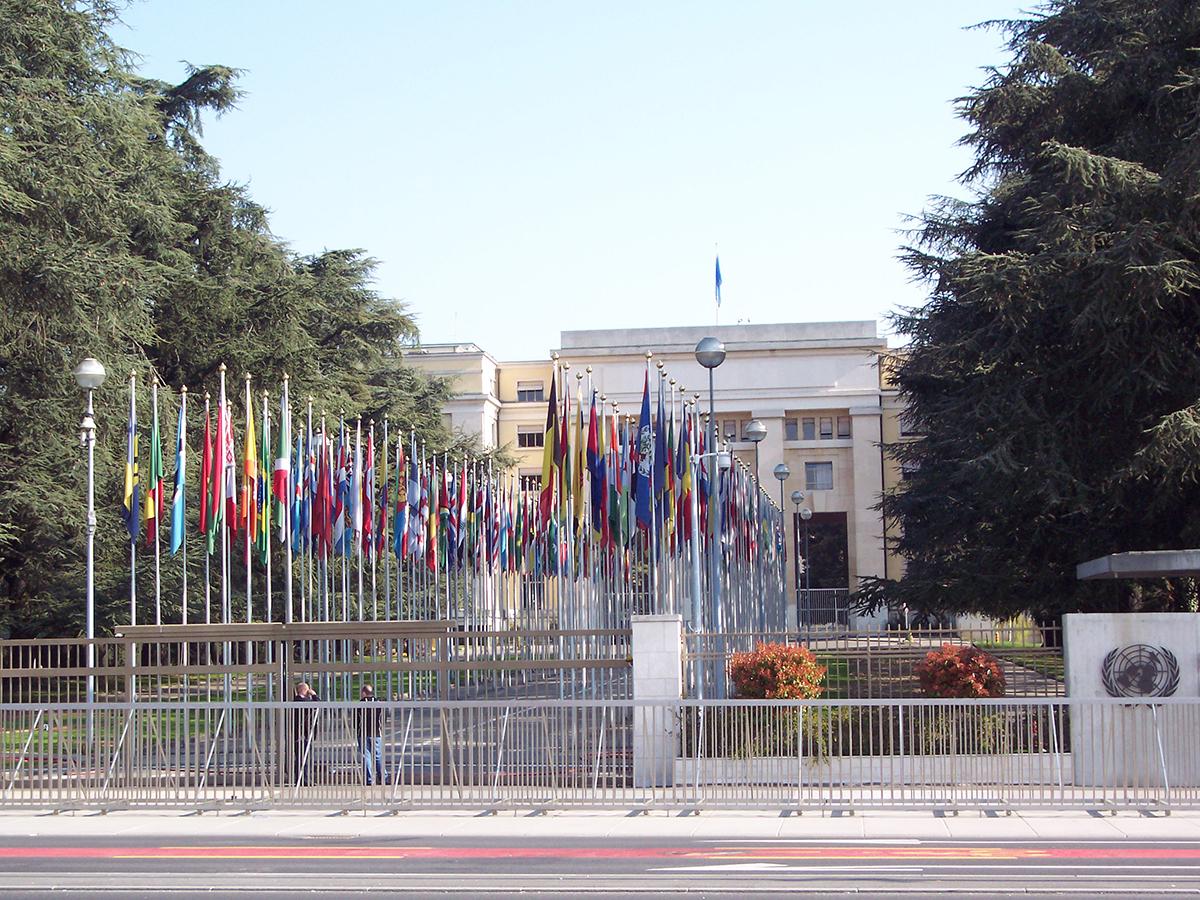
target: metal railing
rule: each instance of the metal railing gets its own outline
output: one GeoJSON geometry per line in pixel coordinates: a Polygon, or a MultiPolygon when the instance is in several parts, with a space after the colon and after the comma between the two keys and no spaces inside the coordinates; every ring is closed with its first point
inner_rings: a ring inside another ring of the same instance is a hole
{"type": "MultiPolygon", "coordinates": [[[[918,697],[920,693],[914,666],[930,652],[945,644],[979,647],[995,657],[1006,680],[1006,697],[1055,697],[1065,695],[1064,664],[1060,629],[1028,626],[998,626],[990,628],[952,628],[869,631],[853,631],[834,628],[814,628],[788,633],[687,633],[684,678],[692,697],[697,697],[696,677],[703,677],[703,697],[717,696],[715,679],[726,670],[733,654],[753,650],[759,643],[786,643],[807,646],[826,669],[824,697],[835,699],[893,699],[918,697]]],[[[730,684],[725,694],[734,694],[730,684]]]]}
{"type": "Polygon", "coordinates": [[[291,698],[296,681],[307,680],[325,700],[356,700],[365,682],[382,698],[462,700],[516,697],[623,699],[630,698],[631,634],[629,629],[463,631],[450,628],[450,623],[364,623],[228,626],[178,626],[130,628],[125,636],[93,640],[95,665],[87,667],[87,641],[79,638],[0,641],[0,703],[75,704],[87,700],[89,680],[93,698],[104,701],[164,701],[283,700],[291,698]]]}
{"type": "Polygon", "coordinates": [[[865,808],[1200,808],[1200,761],[1193,749],[1200,726],[1200,699],[1084,700],[1032,698],[982,701],[683,701],[665,704],[597,700],[341,702],[313,703],[243,701],[0,705],[0,808],[118,808],[122,807],[247,808],[315,807],[348,809],[608,807],[806,809],[865,808]]]}

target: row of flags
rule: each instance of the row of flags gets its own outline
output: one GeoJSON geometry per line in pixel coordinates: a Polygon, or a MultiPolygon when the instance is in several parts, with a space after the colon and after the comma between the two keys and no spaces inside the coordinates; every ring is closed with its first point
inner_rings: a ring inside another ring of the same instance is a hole
{"type": "MultiPolygon", "coordinates": [[[[415,435],[391,435],[385,422],[380,436],[373,422],[339,420],[335,425],[292,410],[286,375],[276,406],[265,391],[255,398],[248,377],[238,410],[226,395],[223,370],[216,404],[205,396],[198,498],[187,498],[187,391],[181,392],[177,417],[169,533],[163,530],[167,495],[156,385],[152,390],[148,470],[142,483],[136,397],[131,378],[122,512],[132,543],[156,544],[167,533],[172,555],[186,547],[188,505],[198,503],[198,537],[209,555],[219,552],[227,536],[240,538],[246,562],[269,565],[274,542],[294,556],[381,558],[385,553],[435,572],[482,570],[552,574],[587,565],[595,554],[616,555],[637,545],[660,555],[681,553],[693,536],[693,511],[702,536],[708,534],[709,461],[697,411],[657,379],[656,415],[652,415],[651,373],[648,366],[638,416],[622,418],[577,386],[574,399],[553,380],[547,404],[542,474],[537,486],[476,460],[453,459],[418,448],[415,435]]],[[[745,471],[736,466],[722,477],[718,496],[724,508],[721,540],[729,552],[751,552],[782,541],[782,532],[769,541],[759,496],[745,471]]]]}

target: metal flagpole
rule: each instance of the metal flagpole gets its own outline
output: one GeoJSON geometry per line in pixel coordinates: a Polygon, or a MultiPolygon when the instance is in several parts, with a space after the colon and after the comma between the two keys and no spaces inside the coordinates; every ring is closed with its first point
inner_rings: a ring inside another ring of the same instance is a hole
{"type": "MultiPolygon", "coordinates": [[[[188,625],[188,592],[187,569],[187,526],[185,520],[183,525],[181,539],[182,587],[181,616],[181,624],[188,625]]],[[[181,388],[180,405],[180,418],[183,436],[177,436],[177,442],[181,450],[181,460],[184,464],[184,470],[186,474],[186,405],[188,389],[184,384],[181,388]]],[[[186,478],[180,486],[180,490],[186,490],[186,478]]]]}
{"type": "MultiPolygon", "coordinates": [[[[270,530],[269,526],[271,505],[271,492],[267,489],[266,480],[269,474],[260,470],[259,480],[263,482],[261,492],[262,505],[258,512],[259,517],[258,530],[264,533],[266,551],[264,560],[266,592],[265,599],[265,621],[269,623],[273,622],[272,581],[272,572],[270,546],[270,530]]],[[[269,391],[264,388],[262,395],[263,422],[262,427],[262,447],[258,455],[260,460],[264,458],[272,458],[270,450],[271,442],[269,410],[269,391]]],[[[271,647],[268,643],[268,660],[271,647]]]]}
{"type": "Polygon", "coordinates": [[[384,608],[385,620],[392,620],[391,607],[391,593],[390,564],[392,543],[389,539],[391,528],[391,507],[397,500],[388,495],[389,481],[388,455],[389,443],[389,420],[385,414],[383,421],[383,446],[381,456],[384,469],[383,473],[384,493],[389,502],[384,504],[382,519],[380,540],[377,544],[383,546],[384,562],[384,608]]]}
{"type": "Polygon", "coordinates": [[[248,445],[253,428],[253,411],[250,373],[245,374],[245,391],[246,429],[244,441],[242,490],[243,506],[241,512],[244,528],[245,597],[246,609],[246,624],[252,622],[252,567],[251,563],[252,551],[251,521],[250,512],[254,488],[250,473],[246,472],[245,459],[254,455],[248,445]]]}
{"type": "MultiPolygon", "coordinates": [[[[204,552],[204,586],[205,624],[211,624],[211,552],[205,535],[204,552]]],[[[218,463],[210,445],[204,449],[210,456],[209,477],[214,484],[217,478],[218,463]]],[[[205,395],[205,415],[206,429],[211,429],[211,394],[206,390],[205,395]]],[[[202,482],[201,487],[201,504],[209,504],[212,487],[211,482],[206,492],[202,482]]],[[[210,430],[206,436],[211,445],[216,443],[210,430]]]]}
{"type": "Polygon", "coordinates": [[[161,625],[161,587],[160,542],[162,504],[161,499],[162,481],[161,474],[154,471],[153,460],[156,449],[161,462],[161,440],[158,428],[158,376],[152,369],[152,390],[153,424],[152,438],[158,446],[151,446],[151,478],[158,477],[151,489],[154,515],[155,527],[154,539],[155,581],[155,625],[161,625]]]}
{"type": "MultiPolygon", "coordinates": [[[[370,473],[369,478],[364,474],[364,497],[365,501],[364,516],[370,516],[372,520],[372,526],[382,527],[381,523],[374,521],[376,500],[375,491],[375,483],[374,420],[369,420],[368,458],[366,464],[366,470],[370,473]]],[[[372,621],[378,621],[377,588],[377,563],[375,550],[377,543],[376,527],[371,527],[371,542],[364,548],[370,562],[371,575],[372,621]]]]}
{"type": "Polygon", "coordinates": [[[285,591],[285,607],[284,622],[290,624],[293,620],[293,584],[292,507],[296,500],[291,469],[291,411],[289,393],[289,376],[284,372],[280,411],[280,423],[281,437],[279,443],[283,450],[283,462],[285,474],[283,493],[285,499],[280,505],[281,513],[280,536],[285,548],[285,567],[284,571],[285,591]]]}
{"type": "Polygon", "coordinates": [[[364,620],[364,596],[363,519],[363,465],[361,416],[356,421],[356,432],[351,489],[352,493],[351,502],[351,539],[357,561],[357,617],[360,622],[364,620]]]}

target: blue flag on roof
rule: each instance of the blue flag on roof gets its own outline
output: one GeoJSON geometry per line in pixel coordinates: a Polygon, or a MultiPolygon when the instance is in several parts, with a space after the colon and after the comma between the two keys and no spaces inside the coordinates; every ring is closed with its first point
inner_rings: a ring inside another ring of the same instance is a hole
{"type": "Polygon", "coordinates": [[[715,298],[717,306],[719,307],[721,303],[721,295],[722,279],[719,261],[719,255],[716,256],[715,273],[715,298]]]}

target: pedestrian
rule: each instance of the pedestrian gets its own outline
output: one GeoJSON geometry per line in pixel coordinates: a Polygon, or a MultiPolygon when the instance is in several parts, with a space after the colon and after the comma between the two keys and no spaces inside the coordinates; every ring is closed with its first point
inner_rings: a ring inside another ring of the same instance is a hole
{"type": "Polygon", "coordinates": [[[376,704],[370,707],[365,706],[356,712],[356,730],[359,748],[362,755],[366,785],[387,784],[387,777],[383,767],[382,750],[382,730],[384,709],[376,703],[373,687],[369,684],[363,684],[360,690],[360,702],[376,704]]]}
{"type": "MultiPolygon", "coordinates": [[[[298,786],[310,778],[313,738],[318,710],[315,708],[309,709],[297,707],[293,719],[295,744],[294,751],[294,763],[295,781],[298,786]]],[[[321,699],[307,682],[302,680],[296,686],[293,701],[299,703],[315,703],[321,699]]]]}

